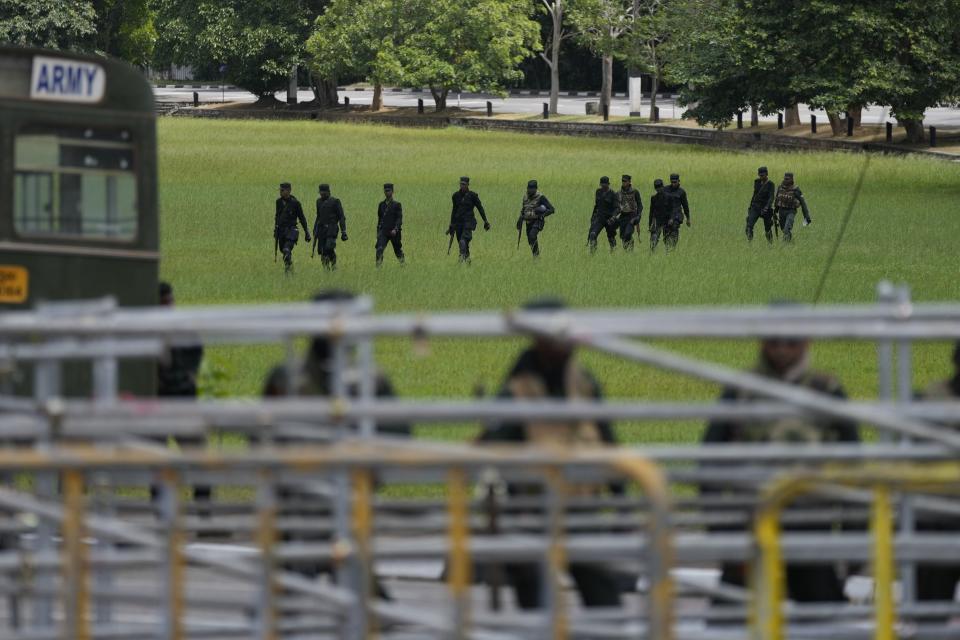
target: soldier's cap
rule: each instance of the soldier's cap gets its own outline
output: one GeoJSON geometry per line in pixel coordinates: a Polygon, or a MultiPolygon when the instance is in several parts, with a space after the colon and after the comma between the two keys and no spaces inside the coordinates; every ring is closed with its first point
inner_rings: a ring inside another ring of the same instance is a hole
{"type": "Polygon", "coordinates": [[[393,190],[394,186],[393,183],[384,183],[383,185],[383,189],[386,190],[393,190]]]}
{"type": "Polygon", "coordinates": [[[632,180],[632,178],[631,176],[627,174],[623,174],[622,177],[622,181],[626,181],[628,182],[632,180]]]}
{"type": "Polygon", "coordinates": [[[608,176],[602,176],[600,179],[600,184],[609,184],[610,181],[608,176]]]}
{"type": "Polygon", "coordinates": [[[794,178],[794,173],[792,172],[787,172],[784,174],[784,178],[794,178]]]}
{"type": "Polygon", "coordinates": [[[566,309],[567,307],[564,301],[560,297],[545,296],[547,297],[536,298],[525,303],[522,308],[523,311],[556,311],[566,309]]]}
{"type": "Polygon", "coordinates": [[[319,186],[319,191],[322,192],[329,192],[330,190],[329,184],[325,183],[321,183],[319,186]]]}
{"type": "Polygon", "coordinates": [[[464,176],[460,178],[460,184],[469,184],[470,182],[470,178],[465,176],[464,176]]]}
{"type": "Polygon", "coordinates": [[[673,181],[679,181],[680,177],[680,175],[676,173],[674,173],[670,175],[670,180],[673,181]]]}
{"type": "Polygon", "coordinates": [[[530,189],[534,189],[538,188],[538,184],[537,180],[529,180],[527,184],[527,188],[530,189]]]}
{"type": "Polygon", "coordinates": [[[280,189],[291,189],[291,184],[288,182],[283,182],[279,184],[280,189]]]}
{"type": "Polygon", "coordinates": [[[173,290],[172,286],[169,282],[161,281],[158,286],[158,292],[160,297],[168,296],[172,294],[173,290]]]}
{"type": "Polygon", "coordinates": [[[654,186],[655,188],[664,186],[664,183],[662,179],[655,179],[654,182],[654,186]]]}
{"type": "Polygon", "coordinates": [[[768,174],[768,170],[766,166],[760,166],[758,170],[758,174],[760,175],[764,175],[768,174]]]}

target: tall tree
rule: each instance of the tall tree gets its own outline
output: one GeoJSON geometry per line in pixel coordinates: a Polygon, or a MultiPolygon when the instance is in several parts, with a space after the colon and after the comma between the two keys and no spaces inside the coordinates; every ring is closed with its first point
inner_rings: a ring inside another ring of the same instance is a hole
{"type": "Polygon", "coordinates": [[[374,84],[372,110],[377,111],[383,107],[382,91],[385,84],[403,82],[403,68],[397,56],[398,47],[416,25],[405,2],[398,0],[333,0],[316,22],[315,30],[307,42],[306,48],[311,57],[311,67],[322,76],[335,76],[345,74],[361,77],[374,84]]]}
{"type": "Polygon", "coordinates": [[[545,42],[544,51],[539,52],[540,57],[545,61],[550,71],[550,87],[549,108],[550,114],[557,114],[560,88],[560,51],[563,41],[574,37],[575,33],[566,26],[564,20],[565,6],[569,4],[571,0],[540,0],[545,11],[550,20],[549,35],[545,42]]]}
{"type": "Polygon", "coordinates": [[[613,75],[613,58],[623,56],[625,47],[622,37],[631,29],[633,0],[578,0],[569,12],[571,23],[577,28],[577,38],[602,59],[602,71],[601,104],[608,107],[611,103],[613,75]]]}
{"type": "Polygon", "coordinates": [[[0,0],[0,42],[18,45],[63,50],[87,51],[92,49],[94,36],[97,28],[95,11],[92,3],[84,0],[65,2],[61,0],[0,0]]]}
{"type": "Polygon", "coordinates": [[[621,57],[631,69],[647,73],[652,77],[651,88],[650,119],[653,120],[656,109],[656,96],[664,70],[664,63],[660,48],[667,40],[670,33],[666,17],[671,7],[670,0],[632,0],[628,24],[629,28],[622,51],[621,57]]]}
{"type": "Polygon", "coordinates": [[[430,87],[437,111],[445,110],[447,97],[451,90],[484,91],[504,93],[506,84],[523,77],[517,67],[527,57],[540,49],[539,25],[532,19],[533,5],[531,0],[409,0],[404,3],[416,27],[397,49],[397,59],[404,71],[404,77],[411,83],[430,87]]]}
{"type": "Polygon", "coordinates": [[[303,62],[305,42],[323,3],[319,0],[158,0],[158,24],[162,25],[163,51],[173,62],[201,67],[225,65],[225,79],[255,94],[261,102],[274,102],[274,93],[288,86],[292,68],[303,62]]]}
{"type": "Polygon", "coordinates": [[[135,65],[146,67],[152,62],[154,49],[158,36],[154,22],[155,13],[150,6],[150,0],[92,0],[97,17],[96,49],[104,53],[121,58],[135,65]]]}

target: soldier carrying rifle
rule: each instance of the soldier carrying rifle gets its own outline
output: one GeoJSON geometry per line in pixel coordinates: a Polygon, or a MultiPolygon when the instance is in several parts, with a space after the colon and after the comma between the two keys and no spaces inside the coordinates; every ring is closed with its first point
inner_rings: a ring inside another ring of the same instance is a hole
{"type": "Polygon", "coordinates": [[[522,232],[522,227],[526,222],[526,233],[529,246],[530,245],[533,257],[537,258],[540,254],[538,235],[545,225],[545,218],[556,211],[549,201],[538,189],[538,184],[536,180],[529,180],[526,193],[523,199],[520,215],[516,224],[518,235],[522,232]]]}
{"type": "Polygon", "coordinates": [[[297,225],[298,221],[304,230],[306,242],[310,242],[311,238],[301,204],[291,193],[291,184],[283,181],[280,185],[280,196],[276,201],[274,237],[275,241],[275,261],[278,249],[282,254],[286,273],[290,273],[292,269],[292,252],[298,241],[299,235],[297,225]]]}

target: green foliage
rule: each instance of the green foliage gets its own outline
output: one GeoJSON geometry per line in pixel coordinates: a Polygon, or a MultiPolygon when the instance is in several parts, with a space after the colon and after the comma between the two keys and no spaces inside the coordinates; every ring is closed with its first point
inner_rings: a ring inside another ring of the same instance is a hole
{"type": "Polygon", "coordinates": [[[163,25],[162,57],[168,61],[200,67],[226,65],[226,79],[261,97],[268,97],[285,86],[292,67],[303,60],[303,47],[322,2],[297,0],[227,0],[214,2],[209,0],[157,0],[158,23],[163,25]]]}
{"type": "Polygon", "coordinates": [[[632,20],[631,16],[632,0],[576,0],[567,9],[568,18],[577,30],[577,40],[599,56],[614,56],[624,52],[624,40],[620,37],[630,29],[632,20]]]}
{"type": "Polygon", "coordinates": [[[96,13],[91,2],[84,0],[72,0],[68,2],[61,0],[0,0],[0,42],[23,46],[28,46],[62,50],[87,51],[91,50],[93,37],[97,31],[96,13]]]}
{"type": "Polygon", "coordinates": [[[396,53],[409,84],[432,87],[438,108],[443,108],[446,94],[449,90],[504,92],[506,84],[523,77],[517,66],[526,58],[541,49],[539,24],[531,18],[534,10],[531,0],[413,0],[403,3],[415,26],[396,53]]]}
{"type": "Polygon", "coordinates": [[[93,0],[97,18],[97,50],[121,58],[135,65],[147,66],[152,62],[154,49],[158,36],[154,22],[155,12],[150,9],[150,0],[93,0]]]}
{"type": "MultiPolygon", "coordinates": [[[[762,305],[778,297],[810,302],[865,158],[845,153],[742,153],[690,146],[651,144],[636,141],[299,122],[206,121],[168,118],[159,120],[162,277],[175,285],[180,305],[306,301],[317,288],[338,287],[373,295],[379,312],[515,308],[533,296],[554,293],[580,308],[682,305],[762,305]],[[649,254],[643,235],[634,254],[600,252],[591,259],[584,245],[598,176],[631,173],[648,209],[652,180],[679,171],[692,205],[693,227],[682,229],[678,252],[649,254]],[[304,241],[295,248],[295,273],[289,278],[273,260],[271,236],[276,183],[290,180],[312,223],[316,184],[328,181],[344,206],[351,240],[338,244],[338,271],[324,272],[304,241]],[[768,165],[774,177],[793,169],[811,207],[814,225],[796,230],[796,245],[768,247],[761,237],[749,246],[743,236],[745,212],[758,164],[768,165]],[[472,266],[462,267],[445,254],[451,195],[461,174],[470,175],[494,228],[474,234],[472,266]],[[408,264],[401,269],[389,253],[382,269],[375,268],[376,208],[384,181],[394,182],[405,212],[404,241],[408,264]],[[534,178],[557,209],[541,235],[542,257],[534,263],[525,242],[517,252],[515,224],[527,180],[534,178]],[[349,149],[330,162],[330,149],[349,149]]],[[[956,247],[960,218],[954,214],[960,195],[960,165],[939,161],[875,156],[825,289],[823,303],[873,301],[879,279],[910,283],[918,301],[956,300],[956,247]]],[[[478,382],[491,394],[501,383],[523,340],[433,339],[424,355],[407,339],[378,340],[375,355],[404,397],[469,397],[478,382]]],[[[717,387],[593,353],[583,355],[611,397],[662,400],[713,400],[717,387]]],[[[855,398],[876,397],[876,350],[872,343],[817,343],[814,365],[837,373],[855,398]]],[[[208,347],[208,362],[228,372],[231,395],[259,394],[265,374],[284,357],[284,347],[208,347]]],[[[664,341],[663,346],[732,366],[750,366],[756,353],[750,341],[664,341]]],[[[684,441],[698,437],[702,424],[620,423],[619,434],[630,441],[684,441]]],[[[913,354],[918,387],[949,373],[949,347],[919,344],[913,354]]],[[[467,437],[475,426],[422,428],[431,437],[467,437]]]]}

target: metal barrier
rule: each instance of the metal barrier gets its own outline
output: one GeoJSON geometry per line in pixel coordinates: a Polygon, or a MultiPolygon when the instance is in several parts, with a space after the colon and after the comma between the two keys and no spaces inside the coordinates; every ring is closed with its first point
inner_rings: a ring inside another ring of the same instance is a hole
{"type": "Polygon", "coordinates": [[[861,468],[829,468],[817,471],[786,474],[765,490],[762,504],[755,522],[754,530],[760,555],[754,574],[754,593],[756,608],[756,618],[753,637],[759,640],[784,640],[786,636],[783,607],[786,596],[786,578],[781,543],[780,519],[785,507],[798,497],[824,487],[835,486],[865,488],[872,492],[869,528],[872,539],[871,560],[875,589],[874,640],[893,640],[899,635],[896,630],[894,539],[894,512],[891,500],[891,491],[915,491],[960,494],[960,463],[941,463],[920,466],[872,465],[861,468]]]}
{"type": "MultiPolygon", "coordinates": [[[[0,554],[0,594],[30,604],[0,612],[0,636],[36,640],[63,636],[53,620],[88,628],[89,637],[185,637],[296,637],[300,634],[353,638],[413,629],[441,636],[719,639],[749,635],[751,593],[734,585],[700,580],[696,573],[719,563],[752,561],[758,546],[751,528],[768,484],[789,466],[816,472],[825,465],[882,461],[931,465],[957,460],[960,432],[939,426],[960,422],[960,402],[917,403],[912,399],[911,341],[960,338],[960,305],[912,305],[906,292],[882,286],[878,305],[760,309],[697,309],[373,315],[369,298],[342,303],[187,309],[119,309],[104,303],[65,304],[0,315],[0,439],[17,445],[0,451],[0,469],[30,469],[30,490],[0,487],[0,536],[12,540],[0,554]],[[509,337],[544,334],[636,362],[738,389],[760,400],[750,403],[557,400],[403,400],[375,398],[374,338],[409,337],[417,348],[432,337],[509,337]],[[826,416],[876,427],[879,443],[795,445],[647,446],[590,454],[494,450],[376,438],[378,427],[408,423],[603,420],[661,421],[806,419],[826,416]],[[172,345],[285,343],[288,379],[300,375],[294,340],[306,335],[326,335],[334,348],[328,398],[191,401],[118,398],[116,386],[119,360],[159,356],[172,345]],[[753,339],[758,336],[877,341],[880,399],[847,401],[672,352],[634,340],[685,338],[753,339]],[[639,595],[620,611],[565,608],[560,567],[578,562],[613,563],[620,567],[639,595]],[[502,606],[496,572],[477,572],[478,563],[502,565],[519,559],[544,566],[544,615],[502,606]],[[397,584],[402,603],[377,597],[383,559],[444,562],[447,595],[440,606],[419,605],[419,585],[407,575],[397,584]],[[175,453],[156,443],[159,438],[205,438],[226,430],[255,442],[243,455],[175,453]],[[566,496],[565,487],[611,472],[610,464],[647,487],[643,496],[566,496]],[[532,468],[541,494],[469,497],[484,465],[498,469],[506,482],[529,481],[532,468]],[[65,361],[92,362],[93,398],[61,398],[65,361]],[[182,499],[181,487],[213,483],[242,495],[204,503],[182,499]],[[4,374],[30,364],[33,398],[4,395],[4,374]],[[443,486],[443,499],[420,496],[414,501],[382,490],[410,482],[443,486]],[[243,597],[210,587],[178,592],[202,566],[243,597]],[[127,581],[127,568],[148,567],[164,577],[161,593],[127,581]],[[127,615],[159,602],[166,614],[142,624],[127,615]],[[288,568],[311,561],[333,567],[314,576],[288,568]],[[472,583],[482,578],[490,587],[490,605],[482,607],[472,583]],[[701,495],[690,489],[709,483],[724,487],[723,495],[701,495]],[[673,493],[671,512],[657,496],[673,493]],[[232,618],[211,618],[211,611],[229,611],[232,618]],[[348,389],[347,372],[356,373],[355,390],[348,389]],[[92,566],[92,581],[76,577],[92,566]]],[[[960,554],[960,540],[927,545],[912,532],[917,511],[953,517],[960,506],[908,495],[889,513],[860,497],[838,508],[782,510],[783,523],[896,521],[902,541],[903,619],[929,612],[932,605],[917,604],[908,575],[914,564],[960,554]]],[[[786,532],[782,559],[864,560],[869,538],[861,534],[824,535],[786,532]]],[[[872,612],[857,604],[793,606],[790,616],[827,625],[842,615],[861,621],[872,612]]],[[[842,637],[867,637],[847,626],[842,637]]],[[[833,639],[837,625],[819,630],[833,639]]]]}
{"type": "MultiPolygon", "coordinates": [[[[50,633],[83,640],[94,637],[131,637],[157,630],[140,629],[133,633],[90,624],[91,600],[102,592],[88,588],[92,583],[90,567],[111,560],[115,570],[123,565],[121,558],[92,554],[85,539],[92,535],[157,551],[165,585],[160,595],[164,613],[160,638],[185,639],[185,565],[205,565],[239,576],[258,574],[262,590],[255,617],[261,638],[280,638],[279,588],[315,596],[345,610],[343,637],[370,638],[382,620],[456,638],[509,637],[509,623],[496,624],[501,636],[488,636],[474,630],[497,621],[471,620],[468,592],[473,555],[477,554],[489,561],[498,555],[491,545],[471,546],[467,486],[484,468],[495,468],[508,477],[511,471],[537,469],[547,488],[548,533],[544,544],[511,551],[510,561],[542,559],[548,579],[547,622],[553,638],[569,638],[578,623],[567,614],[559,586],[567,561],[567,536],[560,521],[564,516],[573,472],[594,471],[635,481],[648,503],[646,529],[644,568],[652,586],[645,637],[658,640],[672,639],[671,524],[666,481],[657,466],[639,456],[614,451],[558,452],[506,449],[449,448],[440,455],[381,443],[343,442],[331,446],[232,456],[200,453],[173,455],[131,450],[104,451],[93,448],[58,448],[48,451],[0,451],[0,470],[59,474],[62,485],[62,505],[33,500],[10,489],[0,490],[0,506],[27,509],[62,526],[62,544],[37,558],[21,557],[20,563],[41,561],[44,567],[63,566],[63,586],[38,595],[59,594],[64,614],[64,629],[50,633]],[[418,619],[417,612],[375,597],[372,581],[376,543],[372,502],[376,480],[393,470],[443,472],[447,480],[447,554],[442,547],[414,552],[421,557],[446,557],[451,615],[445,620],[418,619]],[[258,552],[242,562],[227,562],[186,547],[179,498],[185,476],[199,469],[231,469],[257,477],[255,541],[258,552]],[[318,549],[308,550],[278,541],[278,511],[283,502],[277,495],[281,481],[303,485],[327,476],[349,479],[349,499],[341,504],[350,512],[348,526],[338,526],[326,555],[338,569],[338,586],[323,589],[279,565],[290,558],[322,555],[318,549]],[[93,476],[132,472],[155,474],[160,481],[159,517],[166,531],[162,536],[118,520],[88,514],[84,494],[93,476]]],[[[34,584],[23,584],[25,593],[34,593],[34,584]]],[[[31,632],[15,638],[47,637],[31,632]]]]}

